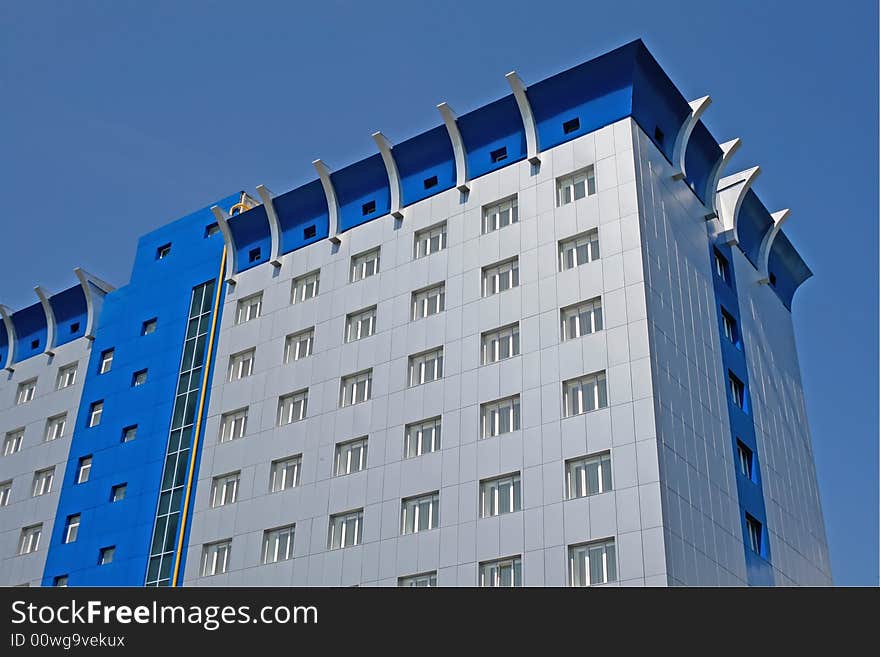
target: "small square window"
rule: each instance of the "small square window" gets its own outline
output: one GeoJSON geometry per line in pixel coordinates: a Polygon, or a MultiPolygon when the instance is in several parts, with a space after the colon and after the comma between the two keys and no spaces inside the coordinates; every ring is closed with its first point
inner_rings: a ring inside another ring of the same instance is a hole
{"type": "Polygon", "coordinates": [[[39,348],[40,344],[40,339],[36,339],[31,341],[31,349],[35,349],[39,348]]]}
{"type": "Polygon", "coordinates": [[[70,334],[74,334],[78,332],[80,328],[80,324],[79,322],[75,322],[70,325],[70,334]]]}
{"type": "Polygon", "coordinates": [[[430,189],[438,185],[438,179],[436,175],[424,179],[423,183],[425,189],[430,189]]]}
{"type": "Polygon", "coordinates": [[[492,162],[495,163],[500,162],[507,159],[507,150],[506,146],[501,148],[497,149],[490,152],[490,157],[492,162]]]}
{"type": "Polygon", "coordinates": [[[580,129],[580,122],[578,116],[563,123],[563,128],[564,134],[569,134],[576,131],[580,129]]]}
{"type": "Polygon", "coordinates": [[[114,356],[114,349],[108,349],[101,352],[100,363],[99,362],[98,374],[105,374],[111,370],[114,356]]]}
{"type": "Polygon", "coordinates": [[[118,502],[124,500],[126,495],[127,489],[127,484],[125,483],[114,485],[111,489],[111,494],[110,499],[111,503],[118,502]]]}
{"type": "Polygon", "coordinates": [[[257,247],[249,250],[249,262],[252,263],[260,260],[261,256],[261,247],[257,247]]]}
{"type": "Polygon", "coordinates": [[[204,238],[210,237],[220,232],[219,227],[217,223],[211,223],[206,226],[204,230],[204,238]]]}
{"type": "Polygon", "coordinates": [[[144,336],[152,334],[156,331],[157,323],[156,317],[151,319],[147,320],[142,323],[141,335],[144,336]]]}
{"type": "Polygon", "coordinates": [[[171,242],[161,246],[157,248],[156,253],[156,259],[159,260],[167,258],[170,254],[171,250],[171,242]]]}
{"type": "Polygon", "coordinates": [[[115,546],[109,546],[100,549],[98,565],[106,565],[111,564],[113,560],[115,555],[115,546]]]}
{"type": "Polygon", "coordinates": [[[655,126],[654,134],[654,138],[658,145],[662,146],[664,142],[664,137],[665,137],[664,133],[659,126],[655,126]]]}
{"type": "Polygon", "coordinates": [[[145,384],[147,380],[147,370],[145,369],[134,373],[132,379],[131,387],[138,387],[145,384]]]}
{"type": "Polygon", "coordinates": [[[303,229],[303,239],[310,239],[316,237],[316,227],[314,224],[303,229]]]}
{"type": "Polygon", "coordinates": [[[68,575],[61,575],[55,577],[53,581],[53,587],[68,587],[68,575]]]}
{"type": "Polygon", "coordinates": [[[373,200],[370,201],[362,205],[362,214],[365,216],[372,214],[376,211],[376,202],[373,200]]]}
{"type": "Polygon", "coordinates": [[[125,427],[122,431],[121,442],[125,443],[133,441],[137,435],[137,425],[130,425],[132,426],[125,427]]]}

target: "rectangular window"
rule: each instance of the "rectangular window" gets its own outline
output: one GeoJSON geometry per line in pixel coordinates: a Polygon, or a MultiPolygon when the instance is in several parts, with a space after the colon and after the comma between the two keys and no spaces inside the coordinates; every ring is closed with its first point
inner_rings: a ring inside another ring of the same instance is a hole
{"type": "Polygon", "coordinates": [[[133,441],[137,435],[137,425],[132,425],[122,429],[121,442],[125,443],[133,441]]]}
{"type": "Polygon", "coordinates": [[[316,235],[316,225],[311,225],[303,228],[303,239],[313,239],[316,235]]]}
{"type": "Polygon", "coordinates": [[[27,527],[22,529],[18,548],[18,554],[21,555],[31,553],[38,550],[42,531],[42,524],[39,524],[27,527]]]}
{"type": "Polygon", "coordinates": [[[365,216],[372,214],[376,211],[376,202],[373,200],[369,201],[369,202],[362,204],[362,215],[365,216]]]}
{"type": "Polygon", "coordinates": [[[437,417],[416,423],[406,425],[405,430],[404,453],[404,458],[413,458],[428,453],[434,452],[440,450],[441,426],[441,418],[437,417]]]}
{"type": "Polygon", "coordinates": [[[726,257],[720,253],[720,252],[717,248],[713,248],[714,273],[723,281],[729,285],[730,283],[730,274],[729,263],[726,257]]]}
{"type": "Polygon", "coordinates": [[[81,457],[78,461],[78,464],[75,483],[78,484],[86,483],[89,479],[93,459],[91,455],[81,457]]]}
{"type": "Polygon", "coordinates": [[[314,326],[307,329],[287,336],[285,340],[284,355],[284,363],[288,363],[302,359],[312,355],[313,351],[314,337],[314,326]]]}
{"type": "Polygon", "coordinates": [[[372,307],[347,315],[345,329],[345,342],[347,343],[359,340],[374,335],[376,328],[376,320],[377,306],[372,307]]]}
{"type": "Polygon", "coordinates": [[[278,426],[283,426],[295,422],[301,421],[306,417],[308,401],[308,389],[280,397],[278,404],[278,415],[277,420],[278,426]]]}
{"type": "Polygon", "coordinates": [[[745,410],[745,388],[743,382],[738,379],[733,373],[729,371],[728,376],[729,387],[731,399],[738,408],[745,410]]]}
{"type": "Polygon", "coordinates": [[[612,540],[569,546],[569,585],[573,587],[583,587],[617,581],[616,562],[616,552],[614,540],[612,540]]]}
{"type": "Polygon", "coordinates": [[[569,134],[574,132],[580,129],[580,122],[578,117],[563,122],[563,130],[564,134],[569,134]]]}
{"type": "Polygon", "coordinates": [[[170,254],[171,250],[171,243],[168,243],[157,248],[156,253],[156,259],[159,260],[167,258],[170,254]]]}
{"type": "Polygon", "coordinates": [[[64,530],[63,543],[67,544],[75,542],[77,538],[81,519],[80,514],[75,514],[67,517],[64,530]]]}
{"type": "Polygon", "coordinates": [[[118,484],[111,487],[111,492],[110,499],[111,503],[118,502],[124,500],[127,492],[127,484],[123,483],[124,484],[118,484]]]}
{"type": "Polygon", "coordinates": [[[230,356],[229,363],[227,381],[232,382],[252,375],[255,355],[255,349],[250,349],[230,356]]]}
{"type": "Polygon", "coordinates": [[[262,305],[262,292],[248,296],[238,301],[235,324],[239,325],[260,317],[262,305]]]}
{"type": "Polygon", "coordinates": [[[356,255],[351,258],[350,277],[350,282],[356,282],[376,274],[379,270],[380,254],[380,249],[376,248],[361,254],[356,255]]]}
{"type": "Polygon", "coordinates": [[[522,586],[522,566],[521,557],[518,556],[510,558],[481,563],[479,567],[479,583],[480,587],[518,587],[522,586]]]}
{"type": "Polygon", "coordinates": [[[399,578],[398,583],[399,587],[437,587],[437,575],[436,571],[432,571],[425,573],[399,578]]]}
{"type": "Polygon", "coordinates": [[[135,372],[133,375],[131,385],[133,387],[138,387],[145,384],[147,380],[147,375],[148,371],[146,369],[135,372]]]}
{"type": "Polygon", "coordinates": [[[319,289],[319,285],[320,269],[294,279],[292,283],[291,296],[291,304],[299,303],[315,297],[318,293],[319,289]]]}
{"type": "Polygon", "coordinates": [[[262,562],[264,565],[288,560],[293,558],[293,549],[295,529],[295,525],[290,525],[265,531],[263,536],[262,553],[262,562]]]}
{"type": "Polygon", "coordinates": [[[201,576],[206,577],[226,573],[228,569],[231,552],[231,539],[204,545],[203,550],[201,572],[201,576]]]}
{"type": "Polygon", "coordinates": [[[519,394],[508,398],[481,404],[481,438],[488,438],[515,431],[520,430],[520,401],[519,394]]]}
{"type": "Polygon", "coordinates": [[[205,227],[203,237],[207,238],[219,233],[220,232],[219,225],[215,222],[209,224],[205,227]]]}
{"type": "Polygon", "coordinates": [[[439,491],[427,494],[403,499],[401,517],[401,534],[407,534],[436,529],[439,525],[439,491]]]}
{"type": "Polygon", "coordinates": [[[441,283],[419,291],[413,292],[412,297],[412,320],[415,321],[442,312],[445,308],[445,283],[441,283]]]}
{"type": "Polygon", "coordinates": [[[368,438],[364,437],[342,443],[336,444],[334,463],[334,476],[341,476],[364,470],[366,468],[367,460],[368,438]]]}
{"type": "Polygon", "coordinates": [[[270,470],[270,492],[274,493],[286,490],[294,487],[299,486],[302,457],[298,455],[272,462],[270,470]]]}
{"type": "Polygon", "coordinates": [[[563,271],[589,263],[600,258],[599,240],[598,229],[594,229],[559,242],[559,270],[563,271]]]}
{"type": "Polygon", "coordinates": [[[371,398],[372,386],[372,369],[342,377],[340,389],[340,407],[343,407],[367,401],[371,398]]]}
{"type": "Polygon", "coordinates": [[[414,259],[424,257],[445,249],[447,245],[447,225],[445,221],[434,226],[416,232],[414,236],[414,259]]]}
{"type": "Polygon", "coordinates": [[[564,416],[568,417],[608,407],[606,380],[605,371],[599,372],[563,382],[563,396],[564,416]]]}
{"type": "Polygon", "coordinates": [[[611,458],[609,453],[593,455],[570,460],[566,462],[566,483],[567,499],[574,499],[606,492],[612,489],[611,468],[611,458]]]}
{"type": "Polygon", "coordinates": [[[141,330],[141,336],[146,336],[155,333],[157,326],[157,318],[153,318],[143,322],[141,330]]]}
{"type": "Polygon", "coordinates": [[[220,428],[219,442],[223,443],[242,438],[245,434],[248,415],[248,409],[244,408],[224,414],[221,419],[220,428]]]}
{"type": "Polygon", "coordinates": [[[483,365],[497,362],[520,354],[519,322],[508,326],[483,333],[481,337],[481,361],[483,365]]]}
{"type": "Polygon", "coordinates": [[[518,258],[515,257],[509,260],[482,268],[482,296],[487,297],[507,290],[519,286],[518,258]]]}
{"type": "Polygon", "coordinates": [[[443,375],[443,348],[441,347],[423,353],[414,355],[409,357],[408,382],[408,387],[413,387],[441,379],[443,375]]]}
{"type": "Polygon", "coordinates": [[[723,332],[725,337],[733,344],[738,344],[739,338],[737,323],[733,316],[723,308],[720,309],[721,315],[723,332]]]}
{"type": "Polygon", "coordinates": [[[67,575],[61,575],[55,577],[53,581],[53,587],[68,587],[68,583],[69,579],[67,575]]]}
{"type": "Polygon", "coordinates": [[[740,473],[749,480],[753,480],[753,473],[754,455],[751,449],[742,442],[737,439],[737,454],[738,468],[740,473]]]}
{"type": "Polygon", "coordinates": [[[114,354],[114,349],[109,349],[102,352],[101,353],[100,361],[98,370],[98,374],[104,374],[111,371],[114,354]]]}
{"type": "Polygon", "coordinates": [[[66,414],[62,414],[57,416],[51,417],[47,420],[44,440],[47,442],[63,437],[66,426],[66,414]]]}
{"type": "Polygon", "coordinates": [[[358,545],[362,542],[363,508],[352,511],[338,514],[330,516],[328,540],[328,549],[333,550],[358,545]]]}
{"type": "Polygon", "coordinates": [[[558,178],[556,182],[557,196],[557,207],[560,207],[596,193],[596,184],[595,179],[594,168],[591,164],[591,166],[569,175],[558,178]]]}
{"type": "Polygon", "coordinates": [[[103,412],[103,401],[96,401],[91,404],[90,407],[87,423],[87,427],[91,428],[99,425],[100,424],[103,412]]]}
{"type": "Polygon", "coordinates": [[[518,222],[518,210],[517,195],[483,207],[482,218],[482,233],[486,234],[518,222]]]}
{"type": "Polygon", "coordinates": [[[11,498],[12,480],[8,480],[0,483],[0,507],[4,507],[8,506],[11,498]]]}
{"type": "Polygon", "coordinates": [[[211,507],[216,508],[237,502],[237,493],[240,480],[240,472],[234,472],[213,478],[211,493],[211,507]]]}
{"type": "Polygon", "coordinates": [[[507,150],[506,146],[501,148],[497,149],[490,152],[490,158],[493,163],[501,162],[507,158],[507,150]]]}
{"type": "Polygon", "coordinates": [[[256,262],[261,259],[261,247],[256,247],[249,251],[248,259],[250,263],[256,262]]]}
{"type": "Polygon", "coordinates": [[[423,185],[425,189],[429,189],[437,186],[438,182],[438,177],[435,175],[427,178],[423,180],[423,185]]]}
{"type": "Polygon", "coordinates": [[[32,497],[35,497],[50,493],[54,479],[54,467],[37,471],[34,474],[32,489],[32,497]]]}
{"type": "Polygon", "coordinates": [[[747,513],[746,513],[745,517],[748,541],[748,545],[751,550],[760,555],[762,552],[762,526],[759,521],[747,513]]]}
{"type": "Polygon", "coordinates": [[[513,474],[486,480],[480,482],[480,514],[482,518],[521,511],[521,480],[519,472],[513,474]]]}
{"type": "Polygon", "coordinates": [[[56,384],[56,390],[60,390],[74,385],[76,381],[77,367],[77,362],[69,365],[59,368],[56,384]]]}
{"type": "Polygon", "coordinates": [[[3,445],[3,456],[9,456],[18,452],[21,448],[25,431],[24,427],[6,433],[3,445]]]}
{"type": "Polygon", "coordinates": [[[560,309],[562,340],[566,341],[603,330],[602,306],[600,297],[560,309]]]}
{"type": "Polygon", "coordinates": [[[16,404],[21,405],[29,402],[34,399],[36,387],[37,379],[35,378],[19,384],[17,389],[16,404]]]}

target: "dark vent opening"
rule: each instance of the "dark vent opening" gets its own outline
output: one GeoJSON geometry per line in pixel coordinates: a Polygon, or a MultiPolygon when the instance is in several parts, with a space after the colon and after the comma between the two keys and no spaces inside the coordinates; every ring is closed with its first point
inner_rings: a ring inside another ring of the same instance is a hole
{"type": "Polygon", "coordinates": [[[312,225],[307,227],[303,231],[303,235],[304,239],[308,239],[316,237],[316,225],[312,225]]]}
{"type": "Polygon", "coordinates": [[[654,138],[658,145],[663,145],[665,136],[663,132],[659,127],[660,126],[655,126],[654,134],[654,138]]]}
{"type": "Polygon", "coordinates": [[[261,250],[260,246],[255,248],[250,250],[249,253],[249,262],[253,263],[261,259],[261,250]]]}
{"type": "Polygon", "coordinates": [[[80,324],[79,322],[75,322],[70,325],[70,331],[72,334],[78,332],[80,328],[80,324]]]}
{"type": "Polygon", "coordinates": [[[424,188],[429,189],[435,187],[438,183],[438,179],[436,175],[425,179],[424,182],[424,188]]]}
{"type": "Polygon", "coordinates": [[[776,285],[776,277],[774,273],[770,272],[769,275],[769,281],[770,285],[775,287],[776,285]]]}
{"type": "Polygon", "coordinates": [[[213,236],[219,232],[219,227],[216,222],[207,225],[204,230],[204,237],[207,238],[213,236]]]}
{"type": "Polygon", "coordinates": [[[31,345],[31,349],[37,349],[40,345],[40,340],[38,339],[34,340],[32,340],[31,345]]]}
{"type": "Polygon", "coordinates": [[[490,152],[490,157],[492,162],[496,163],[507,159],[507,150],[506,146],[501,148],[490,152]]]}
{"type": "Polygon", "coordinates": [[[363,204],[362,207],[362,214],[365,216],[374,213],[376,210],[376,201],[370,201],[363,204]]]}
{"type": "Polygon", "coordinates": [[[576,131],[580,129],[580,122],[578,117],[574,118],[564,122],[563,125],[564,134],[569,134],[576,131]]]}

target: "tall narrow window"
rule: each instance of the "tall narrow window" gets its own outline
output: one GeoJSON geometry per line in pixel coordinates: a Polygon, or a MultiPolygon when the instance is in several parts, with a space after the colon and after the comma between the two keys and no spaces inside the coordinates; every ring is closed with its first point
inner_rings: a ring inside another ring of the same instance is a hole
{"type": "Polygon", "coordinates": [[[330,516],[329,530],[328,535],[328,549],[333,550],[358,545],[362,542],[363,516],[363,508],[330,516]]]}
{"type": "Polygon", "coordinates": [[[61,415],[50,417],[47,421],[44,439],[46,442],[58,439],[64,436],[66,425],[66,414],[59,414],[61,415]]]}
{"type": "Polygon", "coordinates": [[[617,581],[616,560],[616,552],[614,540],[598,542],[569,546],[569,584],[573,587],[583,587],[617,581]]]}
{"type": "Polygon", "coordinates": [[[412,387],[441,379],[443,375],[443,347],[414,355],[409,357],[409,365],[408,386],[412,387]]]}
{"type": "Polygon", "coordinates": [[[412,313],[411,318],[414,321],[442,312],[445,308],[445,283],[441,283],[412,293],[412,313]]]}
{"type": "Polygon", "coordinates": [[[275,563],[293,558],[293,549],[295,529],[295,524],[264,531],[262,550],[262,564],[268,564],[275,563]]]}
{"type": "Polygon", "coordinates": [[[302,458],[301,454],[272,462],[270,470],[270,492],[280,492],[299,485],[302,458]]]}
{"type": "Polygon", "coordinates": [[[37,471],[34,474],[32,489],[32,497],[42,496],[51,492],[54,479],[54,467],[37,471]]]}
{"type": "Polygon", "coordinates": [[[227,381],[232,382],[252,375],[253,371],[255,355],[255,349],[250,349],[230,356],[229,363],[227,381]]]}
{"type": "Polygon", "coordinates": [[[238,301],[235,324],[242,324],[260,317],[262,306],[262,292],[248,296],[238,301]]]}
{"type": "Polygon", "coordinates": [[[434,452],[440,450],[441,426],[441,418],[438,417],[411,424],[405,426],[404,458],[413,458],[428,453],[434,452]]]}
{"type": "Polygon", "coordinates": [[[751,550],[760,555],[762,552],[762,547],[763,535],[762,524],[748,513],[746,513],[745,518],[747,533],[748,545],[751,550]]]}
{"type": "Polygon", "coordinates": [[[0,483],[0,508],[8,506],[11,498],[12,480],[7,480],[0,483]]]}
{"type": "Polygon", "coordinates": [[[430,572],[399,578],[398,583],[399,587],[437,587],[437,574],[435,570],[430,572]]]}
{"type": "Polygon", "coordinates": [[[594,168],[592,165],[581,170],[569,175],[558,178],[556,182],[557,196],[557,206],[563,206],[596,193],[596,184],[595,179],[594,168]]]}
{"type": "Polygon", "coordinates": [[[517,196],[512,197],[484,207],[483,210],[483,216],[482,233],[486,234],[518,222],[518,213],[517,196]]]}
{"type": "Polygon", "coordinates": [[[28,527],[24,527],[21,531],[20,539],[18,549],[18,554],[21,555],[36,552],[39,548],[42,531],[42,523],[28,527]]]}
{"type": "Polygon", "coordinates": [[[290,363],[307,357],[313,354],[314,336],[314,326],[307,329],[290,335],[285,339],[284,356],[284,363],[290,363]]]}
{"type": "Polygon", "coordinates": [[[598,229],[594,229],[559,242],[559,270],[564,271],[599,259],[600,255],[598,229]]]}
{"type": "Polygon", "coordinates": [[[231,553],[231,539],[221,541],[204,545],[203,549],[201,573],[202,577],[216,575],[228,572],[229,560],[231,553]]]}
{"type": "Polygon", "coordinates": [[[488,438],[515,431],[520,430],[520,399],[518,395],[487,403],[481,404],[481,438],[488,438]]]}
{"type": "Polygon", "coordinates": [[[94,402],[90,406],[87,423],[87,427],[91,428],[99,425],[101,421],[103,413],[103,400],[94,402]]]}
{"type": "Polygon", "coordinates": [[[60,390],[71,386],[76,383],[77,363],[75,363],[59,368],[56,384],[56,390],[60,390]]]}
{"type": "Polygon", "coordinates": [[[98,371],[98,374],[105,374],[111,370],[114,356],[114,349],[108,349],[101,352],[101,353],[98,371]]]}
{"type": "Polygon", "coordinates": [[[752,450],[741,441],[737,439],[737,458],[739,473],[748,479],[753,481],[753,471],[754,455],[752,450]]]}
{"type": "Polygon", "coordinates": [[[510,558],[481,563],[479,567],[479,585],[482,587],[522,587],[522,566],[521,557],[518,556],[510,558]]]}
{"type": "Polygon", "coordinates": [[[723,281],[728,284],[730,284],[730,274],[729,263],[727,259],[717,248],[713,248],[713,259],[715,275],[719,277],[723,281]]]}
{"type": "Polygon", "coordinates": [[[380,253],[380,249],[377,248],[361,254],[356,255],[351,258],[350,281],[355,282],[371,276],[379,272],[380,253]]]}
{"type": "Polygon", "coordinates": [[[509,260],[482,268],[482,294],[484,298],[507,290],[519,286],[519,281],[518,258],[514,258],[509,260]]]}
{"type": "Polygon", "coordinates": [[[722,326],[724,335],[729,341],[735,345],[739,342],[739,336],[737,323],[733,316],[723,308],[720,309],[721,314],[722,326]]]}
{"type": "Polygon", "coordinates": [[[16,404],[19,405],[25,404],[33,400],[35,395],[37,379],[35,378],[19,384],[17,389],[16,404]]]}
{"type": "Polygon", "coordinates": [[[414,259],[416,259],[430,255],[446,248],[447,240],[447,225],[445,221],[434,226],[418,231],[414,235],[414,259]]]}
{"type": "Polygon", "coordinates": [[[167,258],[171,252],[171,242],[161,246],[157,248],[156,253],[156,259],[159,260],[167,258]]]}
{"type": "Polygon", "coordinates": [[[93,457],[90,455],[79,458],[75,481],[76,484],[81,484],[85,483],[89,480],[93,457]]]}
{"type": "Polygon", "coordinates": [[[434,529],[439,526],[439,491],[427,494],[403,499],[401,517],[401,534],[407,534],[434,529]]]}
{"type": "Polygon", "coordinates": [[[63,543],[67,544],[75,542],[77,538],[81,519],[80,514],[75,514],[67,517],[64,530],[63,543]]]}
{"type": "Polygon", "coordinates": [[[3,456],[9,456],[18,452],[21,448],[25,431],[24,427],[6,433],[3,445],[3,456]]]}
{"type": "Polygon", "coordinates": [[[566,461],[566,481],[567,499],[574,499],[602,493],[612,489],[611,468],[611,458],[609,453],[599,454],[599,455],[583,457],[566,461]]]}
{"type": "Polygon", "coordinates": [[[291,304],[299,303],[315,297],[318,293],[319,289],[320,270],[317,270],[294,279],[292,283],[291,296],[291,304]]]}
{"type": "Polygon", "coordinates": [[[340,388],[340,407],[343,407],[367,401],[371,398],[372,380],[372,369],[342,377],[340,388]]]}
{"type": "Polygon", "coordinates": [[[215,477],[212,482],[211,495],[211,507],[215,508],[235,503],[237,500],[237,495],[240,479],[240,472],[234,472],[228,474],[215,477]]]}
{"type": "Polygon", "coordinates": [[[564,416],[568,417],[607,407],[608,405],[605,371],[573,379],[563,382],[563,396],[564,416]]]}
{"type": "Polygon", "coordinates": [[[484,365],[496,362],[519,355],[520,349],[519,322],[504,327],[483,333],[481,337],[481,361],[484,365]]]}
{"type": "Polygon", "coordinates": [[[131,384],[132,387],[138,387],[143,385],[147,382],[147,378],[148,370],[144,369],[136,372],[132,375],[132,379],[131,384]]]}
{"type": "Polygon", "coordinates": [[[520,511],[522,507],[521,496],[521,481],[519,472],[506,476],[485,480],[480,483],[480,504],[481,518],[490,517],[520,511]]]}
{"type": "Polygon", "coordinates": [[[729,370],[728,375],[728,380],[731,400],[737,407],[745,411],[745,387],[742,381],[731,372],[729,370]]]}
{"type": "Polygon", "coordinates": [[[353,342],[373,335],[376,330],[376,317],[377,307],[373,306],[346,316],[345,337],[345,342],[353,342]]]}
{"type": "Polygon", "coordinates": [[[307,389],[279,397],[277,422],[278,426],[282,426],[303,420],[306,416],[308,401],[308,391],[307,389]]]}
{"type": "Polygon", "coordinates": [[[600,298],[597,297],[588,301],[562,308],[560,312],[561,318],[562,340],[565,341],[577,338],[602,330],[603,326],[602,307],[600,298]]]}
{"type": "Polygon", "coordinates": [[[357,439],[337,444],[335,451],[334,466],[334,476],[341,476],[364,470],[366,468],[367,460],[368,439],[366,436],[357,439]]]}
{"type": "Polygon", "coordinates": [[[226,413],[221,417],[219,443],[225,443],[245,436],[248,414],[248,409],[244,408],[238,410],[226,413]]]}

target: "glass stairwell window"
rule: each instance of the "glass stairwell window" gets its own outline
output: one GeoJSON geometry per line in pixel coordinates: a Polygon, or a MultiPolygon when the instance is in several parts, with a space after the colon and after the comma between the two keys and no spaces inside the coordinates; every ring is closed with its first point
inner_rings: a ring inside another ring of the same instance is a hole
{"type": "Polygon", "coordinates": [[[559,241],[559,270],[563,271],[586,264],[599,259],[600,255],[598,229],[594,229],[584,233],[559,241]]]}
{"type": "Polygon", "coordinates": [[[483,214],[482,233],[486,234],[518,222],[518,208],[517,197],[513,196],[493,204],[483,207],[483,214]]]}
{"type": "Polygon", "coordinates": [[[596,194],[596,186],[594,168],[592,165],[581,170],[569,175],[558,178],[556,182],[557,196],[557,206],[560,207],[591,195],[596,194]]]}

